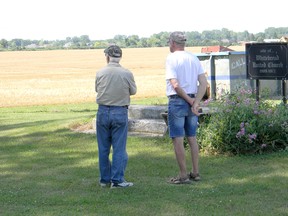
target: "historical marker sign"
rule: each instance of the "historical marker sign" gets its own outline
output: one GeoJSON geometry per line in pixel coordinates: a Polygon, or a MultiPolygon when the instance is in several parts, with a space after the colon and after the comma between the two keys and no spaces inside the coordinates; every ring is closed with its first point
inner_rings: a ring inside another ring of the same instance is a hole
{"type": "Polygon", "coordinates": [[[288,43],[247,43],[246,46],[246,58],[247,78],[252,79],[284,80],[288,79],[288,65],[287,67],[288,59],[288,43]]]}

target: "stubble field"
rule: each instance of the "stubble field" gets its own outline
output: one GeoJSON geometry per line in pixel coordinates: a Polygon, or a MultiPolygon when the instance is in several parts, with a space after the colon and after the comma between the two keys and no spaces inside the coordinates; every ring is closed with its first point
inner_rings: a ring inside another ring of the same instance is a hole
{"type": "MultiPolygon", "coordinates": [[[[106,65],[103,49],[95,50],[64,50],[42,51],[26,51],[0,52],[0,107],[26,106],[31,105],[62,104],[95,101],[96,94],[94,88],[95,75],[97,70],[106,65]]],[[[169,53],[169,47],[161,48],[137,48],[123,49],[123,58],[119,64],[133,72],[138,90],[134,98],[140,98],[160,96],[165,96],[165,61],[166,57],[169,53]]],[[[188,47],[185,49],[196,53],[200,53],[202,47],[188,47]]],[[[241,49],[241,46],[236,49],[241,49]]]]}

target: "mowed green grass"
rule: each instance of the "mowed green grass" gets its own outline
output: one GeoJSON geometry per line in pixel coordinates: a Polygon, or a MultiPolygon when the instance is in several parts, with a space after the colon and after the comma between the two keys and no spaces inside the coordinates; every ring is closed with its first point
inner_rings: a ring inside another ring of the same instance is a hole
{"type": "MultiPolygon", "coordinates": [[[[84,134],[71,131],[69,127],[74,124],[89,122],[95,115],[97,111],[96,103],[80,103],[78,104],[35,106],[8,108],[0,108],[0,210],[0,216],[27,215],[43,215],[47,216],[64,215],[109,215],[141,215],[145,216],[156,215],[164,216],[169,215],[222,215],[254,215],[287,215],[288,211],[288,151],[275,154],[237,157],[201,155],[200,162],[202,181],[187,185],[171,185],[166,182],[171,177],[177,175],[178,171],[171,142],[168,137],[152,138],[129,137],[127,145],[129,160],[126,175],[127,180],[134,182],[135,186],[124,189],[118,189],[100,188],[98,184],[99,177],[97,144],[94,134],[84,134]]],[[[160,103],[162,99],[148,100],[132,100],[133,105],[139,103],[143,104],[160,103]]]]}

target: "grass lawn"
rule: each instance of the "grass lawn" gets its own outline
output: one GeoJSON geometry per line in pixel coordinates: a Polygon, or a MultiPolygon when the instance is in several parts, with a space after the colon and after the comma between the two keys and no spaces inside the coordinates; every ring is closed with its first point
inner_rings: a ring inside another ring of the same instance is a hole
{"type": "Polygon", "coordinates": [[[27,215],[74,215],[126,215],[139,215],[143,216],[166,215],[176,216],[187,215],[240,215],[262,215],[288,215],[288,151],[266,155],[235,157],[201,155],[200,162],[202,181],[188,185],[172,185],[165,182],[171,177],[177,175],[178,171],[171,142],[168,137],[156,138],[149,138],[129,137],[127,147],[129,159],[126,175],[126,180],[134,182],[134,187],[123,189],[100,188],[98,184],[99,173],[98,166],[98,153],[95,135],[78,133],[71,131],[69,125],[79,122],[86,122],[91,120],[95,115],[97,107],[95,103],[58,105],[7,108],[0,108],[0,173],[1,177],[0,192],[0,216],[27,215]]]}

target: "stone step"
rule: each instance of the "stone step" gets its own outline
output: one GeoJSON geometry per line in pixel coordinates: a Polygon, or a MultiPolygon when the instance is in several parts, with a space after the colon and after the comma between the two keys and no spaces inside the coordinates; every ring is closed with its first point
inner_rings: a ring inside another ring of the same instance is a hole
{"type": "MultiPolygon", "coordinates": [[[[165,119],[128,119],[128,130],[129,134],[133,135],[138,134],[143,134],[143,136],[162,136],[166,134],[168,128],[164,120],[165,119]]],[[[92,122],[93,128],[93,129],[96,133],[96,118],[94,118],[92,122]]]]}
{"type": "Polygon", "coordinates": [[[168,107],[166,106],[157,106],[137,105],[130,105],[129,107],[128,114],[128,118],[135,119],[163,119],[162,115],[160,114],[166,111],[167,111],[168,107]]]}
{"type": "Polygon", "coordinates": [[[129,119],[128,124],[128,131],[131,132],[149,133],[156,134],[162,134],[162,135],[166,134],[167,130],[167,126],[163,118],[161,117],[163,119],[129,119]]]}
{"type": "MultiPolygon", "coordinates": [[[[128,112],[128,136],[138,136],[145,137],[162,136],[166,135],[168,130],[167,121],[167,106],[160,106],[134,105],[130,105],[128,112]]],[[[200,115],[205,115],[210,114],[217,111],[217,109],[210,109],[207,107],[202,107],[202,114],[200,115]]],[[[86,133],[96,133],[96,117],[92,121],[92,125],[93,129],[89,130],[90,131],[86,133]]]]}
{"type": "MultiPolygon", "coordinates": [[[[168,128],[162,115],[160,114],[167,111],[167,106],[160,106],[134,105],[130,105],[128,111],[128,135],[135,136],[164,136],[166,133],[168,128]]],[[[96,119],[94,118],[92,122],[93,128],[93,129],[96,133],[96,119]]]]}

